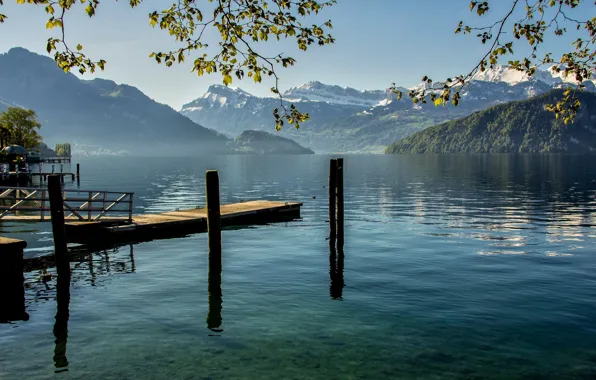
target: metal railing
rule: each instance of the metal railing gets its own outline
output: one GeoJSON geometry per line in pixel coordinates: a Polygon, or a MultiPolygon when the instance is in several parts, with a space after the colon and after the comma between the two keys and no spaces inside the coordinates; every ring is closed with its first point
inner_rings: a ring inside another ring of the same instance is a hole
{"type": "MultiPolygon", "coordinates": [[[[107,213],[111,217],[132,222],[134,192],[118,192],[71,189],[63,189],[62,193],[65,218],[81,221],[97,221],[101,219],[108,219],[107,213]]],[[[39,216],[39,221],[50,221],[50,207],[48,190],[44,188],[12,187],[0,187],[0,220],[7,219],[38,220],[34,217],[39,216]]]]}

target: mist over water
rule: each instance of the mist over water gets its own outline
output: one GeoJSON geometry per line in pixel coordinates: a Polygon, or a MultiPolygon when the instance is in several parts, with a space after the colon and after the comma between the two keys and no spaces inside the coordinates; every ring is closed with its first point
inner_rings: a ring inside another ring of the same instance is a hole
{"type": "MultiPolygon", "coordinates": [[[[206,234],[149,242],[78,256],[73,263],[69,298],[61,297],[61,313],[57,316],[57,278],[43,284],[37,271],[26,273],[26,303],[30,321],[0,325],[0,378],[5,379],[164,379],[345,379],[422,378],[473,379],[578,379],[596,377],[596,228],[596,157],[479,155],[475,156],[345,156],[345,257],[339,274],[329,257],[327,195],[328,156],[208,156],[193,158],[81,158],[81,189],[135,192],[135,213],[167,211],[204,205],[204,170],[220,170],[222,203],[261,199],[304,202],[300,221],[224,231],[221,297],[210,297],[206,234]],[[217,331],[207,328],[219,324],[217,331]]],[[[0,224],[1,234],[28,240],[27,257],[52,253],[50,225],[10,223],[0,224]]]]}

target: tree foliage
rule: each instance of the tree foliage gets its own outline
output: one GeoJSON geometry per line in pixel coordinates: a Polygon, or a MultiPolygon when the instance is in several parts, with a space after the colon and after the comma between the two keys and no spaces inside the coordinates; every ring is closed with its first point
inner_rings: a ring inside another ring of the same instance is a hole
{"type": "MultiPolygon", "coordinates": [[[[302,113],[293,106],[287,107],[279,90],[278,68],[293,66],[296,59],[283,53],[273,56],[263,55],[258,48],[260,43],[273,39],[293,39],[300,50],[307,50],[312,44],[327,45],[336,41],[328,32],[332,27],[331,20],[318,24],[305,25],[310,17],[335,4],[337,0],[180,0],[167,9],[153,11],[148,14],[148,24],[168,32],[181,47],[170,51],[150,53],[155,62],[171,66],[184,61],[189,55],[194,61],[192,70],[199,75],[219,73],[225,85],[231,84],[234,78],[249,77],[260,83],[264,75],[273,77],[276,83],[270,90],[280,98],[280,106],[273,111],[278,130],[286,122],[297,127],[309,118],[308,113],[302,113]],[[220,37],[217,48],[211,50],[203,37],[212,28],[220,37]]],[[[531,47],[531,54],[520,60],[509,59],[508,64],[513,68],[532,76],[540,65],[553,65],[553,69],[576,82],[559,102],[548,106],[549,110],[562,117],[565,123],[572,121],[579,106],[576,90],[583,90],[582,82],[590,77],[596,69],[594,46],[596,39],[596,18],[589,15],[579,20],[568,16],[568,12],[592,0],[507,0],[511,5],[497,21],[488,25],[472,26],[460,21],[455,30],[455,34],[475,34],[487,48],[486,53],[468,73],[436,82],[424,75],[425,87],[409,91],[408,95],[415,103],[431,101],[438,106],[450,101],[456,106],[460,101],[462,88],[478,73],[493,67],[514,54],[514,50],[524,41],[531,47]],[[573,43],[569,51],[555,58],[551,53],[538,54],[546,38],[566,36],[573,29],[580,35],[573,43]]],[[[70,45],[65,38],[65,15],[77,3],[85,3],[87,16],[93,17],[100,4],[99,0],[17,0],[18,3],[28,3],[43,6],[49,17],[45,27],[60,29],[60,36],[47,40],[47,52],[53,53],[57,64],[65,71],[76,69],[81,73],[103,69],[106,63],[103,59],[93,60],[85,55],[82,44],[70,45]]],[[[470,0],[470,11],[481,18],[492,13],[491,4],[505,0],[470,0]]],[[[400,100],[403,94],[394,85],[390,87],[400,100]]],[[[130,7],[136,7],[144,0],[129,0],[130,7]]],[[[0,24],[8,16],[0,14],[0,24]]]]}
{"type": "MultiPolygon", "coordinates": [[[[281,67],[294,66],[295,59],[282,53],[272,56],[267,56],[258,50],[259,43],[274,39],[293,39],[299,49],[305,51],[313,44],[322,45],[333,43],[334,39],[327,31],[332,28],[331,20],[319,24],[305,25],[310,16],[318,14],[325,8],[335,4],[334,0],[181,0],[168,8],[149,13],[148,21],[152,27],[157,27],[168,32],[181,47],[171,51],[157,51],[149,54],[156,62],[168,66],[183,62],[190,56],[194,59],[192,71],[199,75],[220,73],[226,86],[232,83],[234,77],[240,79],[248,77],[259,83],[264,76],[274,77],[276,83],[270,90],[280,98],[280,108],[273,110],[278,130],[286,122],[295,126],[309,119],[309,115],[298,111],[293,104],[287,107],[281,96],[277,71],[281,67]],[[211,29],[216,30],[220,38],[217,49],[211,49],[202,36],[211,29]]],[[[66,72],[75,69],[82,74],[88,71],[95,72],[97,68],[104,70],[106,63],[105,59],[93,60],[85,55],[83,47],[79,42],[74,49],[66,38],[65,15],[78,2],[87,4],[85,11],[92,18],[100,4],[99,0],[17,0],[18,3],[26,3],[44,6],[49,16],[46,28],[59,28],[61,36],[47,40],[47,52],[53,53],[57,64],[66,72]]],[[[131,8],[137,7],[143,0],[129,0],[131,8]]],[[[0,23],[7,17],[0,15],[0,23]]]]}
{"type": "MultiPolygon", "coordinates": [[[[507,0],[511,5],[503,16],[490,25],[472,26],[460,21],[455,31],[456,34],[474,34],[487,48],[486,53],[472,70],[465,74],[436,83],[426,75],[421,80],[426,83],[425,87],[409,91],[409,95],[415,103],[431,101],[438,106],[450,101],[456,106],[460,101],[462,88],[479,72],[484,72],[489,68],[493,68],[503,60],[514,54],[514,50],[520,43],[526,41],[532,52],[521,60],[508,60],[509,67],[524,73],[530,77],[534,75],[538,67],[546,65],[556,73],[562,73],[563,77],[572,81],[561,99],[555,103],[546,105],[548,110],[555,113],[557,118],[561,117],[565,124],[573,120],[580,106],[577,90],[584,90],[583,82],[592,78],[596,69],[596,52],[594,48],[596,41],[596,16],[592,15],[580,20],[569,17],[567,12],[593,0],[507,0]],[[578,36],[571,45],[570,51],[564,53],[559,57],[554,57],[552,53],[540,54],[540,49],[547,38],[567,36],[574,29],[578,36]],[[522,14],[521,19],[514,18],[518,11],[522,14]],[[512,33],[505,32],[509,27],[512,33]]],[[[489,1],[471,0],[470,11],[480,17],[485,16],[497,0],[489,1]]],[[[400,99],[402,94],[393,84],[392,89],[400,99]]]]}
{"type": "Polygon", "coordinates": [[[37,130],[39,130],[41,125],[37,119],[35,111],[16,107],[9,107],[6,111],[0,114],[0,128],[7,136],[6,145],[20,145],[28,149],[34,148],[40,144],[42,139],[37,130]]]}

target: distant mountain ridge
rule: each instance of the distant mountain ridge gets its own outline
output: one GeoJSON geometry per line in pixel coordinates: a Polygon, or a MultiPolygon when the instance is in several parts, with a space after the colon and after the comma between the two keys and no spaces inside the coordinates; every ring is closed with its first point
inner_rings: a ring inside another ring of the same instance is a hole
{"type": "Polygon", "coordinates": [[[188,154],[225,150],[227,139],[224,135],[201,126],[167,106],[156,102],[134,87],[102,79],[82,80],[59,69],[53,59],[30,52],[22,48],[13,48],[4,54],[0,54],[0,97],[4,103],[13,104],[35,110],[42,125],[40,133],[51,147],[54,143],[68,141],[74,143],[101,146],[115,150],[125,150],[131,152],[156,155],[178,153],[184,150],[188,154]]]}
{"type": "Polygon", "coordinates": [[[335,85],[327,85],[317,81],[313,81],[297,87],[293,87],[289,89],[282,94],[285,99],[290,102],[315,101],[320,101],[332,104],[357,106],[366,107],[373,107],[392,97],[389,90],[366,90],[362,91],[347,87],[342,87],[335,85]]]}
{"type": "Polygon", "coordinates": [[[551,92],[526,100],[497,105],[460,119],[447,122],[424,130],[394,143],[387,148],[386,153],[572,153],[576,154],[596,152],[596,93],[586,92],[577,94],[582,104],[574,123],[566,125],[553,114],[545,109],[545,105],[554,103],[562,97],[562,90],[552,90],[551,92]]]}
{"type": "MultiPolygon", "coordinates": [[[[476,76],[462,91],[462,99],[459,106],[435,107],[431,104],[414,104],[406,97],[400,101],[386,90],[359,90],[315,82],[291,88],[282,94],[286,102],[296,102],[300,111],[309,113],[312,119],[303,124],[298,132],[287,126],[280,133],[320,152],[382,152],[389,144],[426,128],[445,121],[456,119],[497,104],[526,99],[545,93],[561,86],[563,82],[559,74],[548,71],[540,71],[530,79],[507,67],[500,66],[476,76]]],[[[183,106],[180,112],[196,122],[234,137],[247,129],[274,131],[272,110],[279,106],[279,99],[271,97],[257,97],[243,90],[218,85],[210,87],[204,95],[183,106]]],[[[586,82],[588,91],[596,90],[593,82],[586,82]]],[[[407,88],[400,87],[401,91],[408,92],[407,88]]]]}

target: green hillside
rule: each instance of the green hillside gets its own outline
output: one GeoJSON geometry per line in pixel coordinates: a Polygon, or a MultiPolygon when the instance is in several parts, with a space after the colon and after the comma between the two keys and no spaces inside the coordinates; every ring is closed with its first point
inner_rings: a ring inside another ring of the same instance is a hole
{"type": "Polygon", "coordinates": [[[588,92],[578,93],[582,106],[576,117],[575,123],[566,125],[561,121],[556,119],[554,114],[545,110],[545,105],[554,102],[562,96],[562,90],[555,90],[546,94],[527,100],[507,103],[491,107],[460,119],[440,124],[393,143],[385,151],[390,154],[402,153],[592,153],[596,148],[596,94],[588,92]]]}

